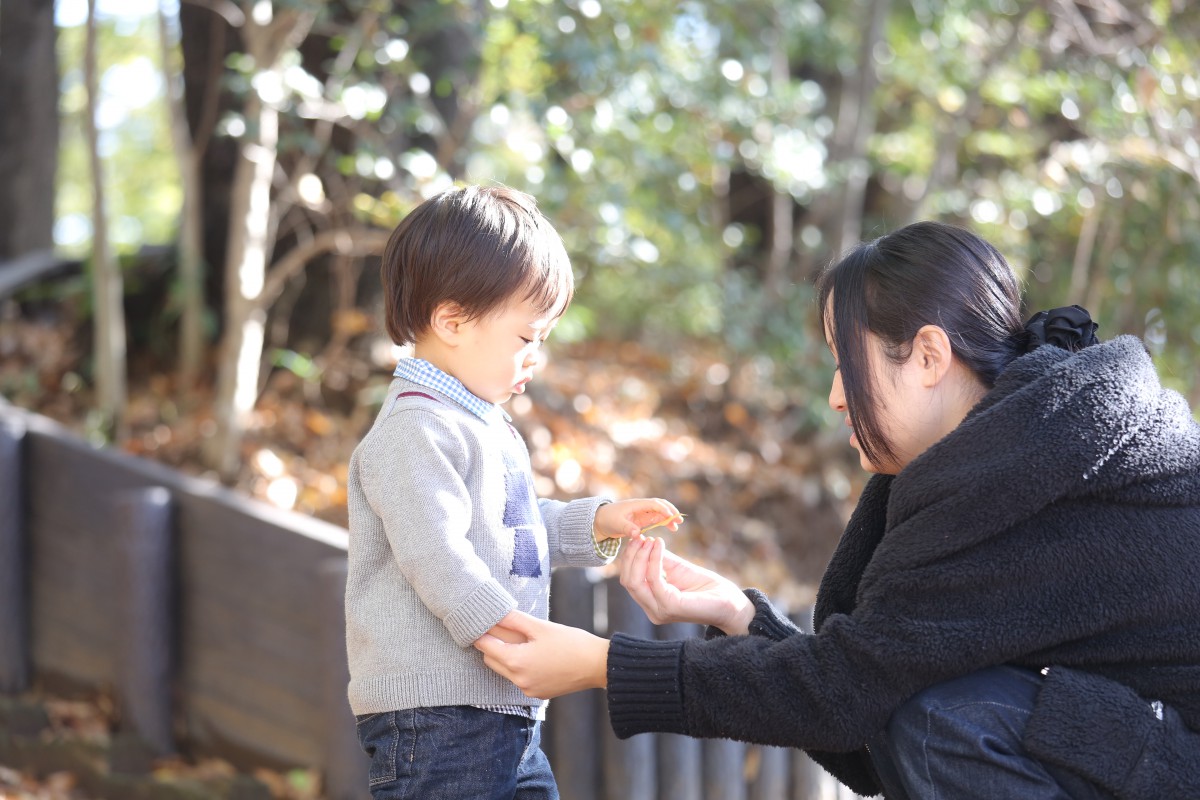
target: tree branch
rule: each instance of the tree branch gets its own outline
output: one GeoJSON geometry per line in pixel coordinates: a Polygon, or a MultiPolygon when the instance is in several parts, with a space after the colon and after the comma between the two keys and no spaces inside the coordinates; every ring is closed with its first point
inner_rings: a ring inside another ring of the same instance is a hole
{"type": "Polygon", "coordinates": [[[332,252],[342,255],[359,257],[380,254],[390,237],[390,233],[379,229],[361,228],[340,228],[323,231],[308,241],[298,245],[276,261],[270,270],[262,291],[255,301],[257,308],[264,310],[279,296],[287,282],[304,268],[314,258],[326,252],[332,252]]]}
{"type": "Polygon", "coordinates": [[[231,0],[181,0],[191,4],[211,11],[224,19],[231,27],[240,28],[246,23],[246,17],[242,10],[231,0]]]}

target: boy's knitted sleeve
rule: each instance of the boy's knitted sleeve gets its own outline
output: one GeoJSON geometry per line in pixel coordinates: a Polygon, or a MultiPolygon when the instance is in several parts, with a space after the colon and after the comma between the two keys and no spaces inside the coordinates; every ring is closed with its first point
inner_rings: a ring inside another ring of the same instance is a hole
{"type": "Polygon", "coordinates": [[[441,620],[457,644],[467,648],[518,604],[497,579],[466,537],[472,521],[472,498],[464,479],[468,449],[460,431],[435,412],[413,409],[400,411],[377,428],[362,467],[363,493],[383,525],[390,548],[404,577],[426,607],[441,620]],[[418,424],[403,424],[406,415],[419,415],[418,424]]]}
{"type": "Polygon", "coordinates": [[[609,554],[601,545],[606,545],[614,540],[597,540],[592,533],[597,508],[610,500],[602,497],[589,497],[565,503],[559,500],[539,499],[539,507],[547,532],[547,539],[552,566],[601,566],[610,562],[616,554],[616,548],[609,554]]]}

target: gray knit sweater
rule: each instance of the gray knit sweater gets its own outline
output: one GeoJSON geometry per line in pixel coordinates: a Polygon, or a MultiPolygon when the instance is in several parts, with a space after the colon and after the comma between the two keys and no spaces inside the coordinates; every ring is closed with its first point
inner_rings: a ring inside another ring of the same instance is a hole
{"type": "Polygon", "coordinates": [[[397,377],[376,420],[351,457],[348,476],[349,554],[346,607],[350,705],[355,714],[444,705],[541,706],[510,682],[488,669],[472,643],[514,608],[544,619],[548,614],[550,567],[604,565],[593,544],[592,525],[602,497],[565,502],[536,499],[526,445],[498,406],[483,419],[436,390],[397,377]]]}

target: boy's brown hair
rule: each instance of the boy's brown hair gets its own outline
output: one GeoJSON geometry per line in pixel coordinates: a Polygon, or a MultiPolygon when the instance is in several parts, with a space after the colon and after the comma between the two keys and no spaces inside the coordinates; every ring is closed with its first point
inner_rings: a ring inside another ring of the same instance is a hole
{"type": "Polygon", "coordinates": [[[571,266],[560,236],[538,209],[533,196],[505,187],[470,186],[448,190],[425,201],[405,217],[391,235],[382,257],[381,276],[384,291],[386,330],[397,345],[413,343],[429,328],[434,310],[445,301],[457,305],[469,318],[477,319],[501,310],[512,300],[528,300],[540,311],[564,312],[573,295],[574,281],[571,266]]]}

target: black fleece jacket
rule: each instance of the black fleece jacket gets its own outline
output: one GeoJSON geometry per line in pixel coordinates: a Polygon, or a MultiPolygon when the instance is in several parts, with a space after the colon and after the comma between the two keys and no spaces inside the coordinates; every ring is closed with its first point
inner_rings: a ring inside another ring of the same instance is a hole
{"type": "Polygon", "coordinates": [[[1027,748],[1037,757],[1073,770],[1121,798],[1200,798],[1200,647],[1200,428],[1182,396],[1162,388],[1144,346],[1134,337],[1121,337],[1074,354],[1047,345],[1015,360],[959,427],[894,476],[876,476],[869,481],[823,578],[814,615],[815,635],[802,634],[753,589],[748,592],[758,608],[749,635],[677,642],[652,642],[614,635],[607,664],[610,723],[619,737],[658,730],[802,748],[860,795],[881,791],[862,746],[904,701],[926,687],[995,664],[1051,667],[1025,735],[1027,748]]]}

